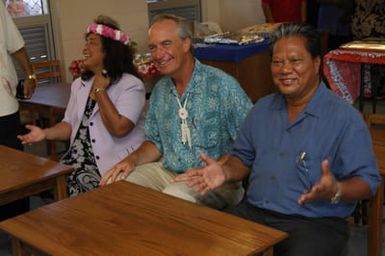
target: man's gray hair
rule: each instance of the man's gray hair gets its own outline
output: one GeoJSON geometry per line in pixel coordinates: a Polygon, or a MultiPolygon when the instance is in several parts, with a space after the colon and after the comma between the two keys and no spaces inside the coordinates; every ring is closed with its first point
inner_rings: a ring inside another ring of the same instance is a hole
{"type": "Polygon", "coordinates": [[[151,26],[155,23],[166,20],[171,20],[175,22],[177,26],[178,32],[178,34],[181,39],[192,38],[192,22],[191,22],[184,18],[176,15],[170,14],[159,14],[154,17],[151,22],[151,26]]]}

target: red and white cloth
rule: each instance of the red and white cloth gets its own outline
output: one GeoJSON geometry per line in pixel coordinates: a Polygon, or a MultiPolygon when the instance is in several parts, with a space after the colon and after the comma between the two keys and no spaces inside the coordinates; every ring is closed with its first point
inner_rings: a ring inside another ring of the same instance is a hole
{"type": "MultiPolygon", "coordinates": [[[[324,61],[323,68],[324,76],[328,83],[332,91],[348,102],[352,104],[360,94],[361,76],[361,72],[362,64],[385,64],[385,51],[369,49],[347,49],[339,48],[331,51],[325,55],[323,61],[324,61]]],[[[366,87],[370,88],[370,75],[365,76],[363,81],[366,87]]]]}

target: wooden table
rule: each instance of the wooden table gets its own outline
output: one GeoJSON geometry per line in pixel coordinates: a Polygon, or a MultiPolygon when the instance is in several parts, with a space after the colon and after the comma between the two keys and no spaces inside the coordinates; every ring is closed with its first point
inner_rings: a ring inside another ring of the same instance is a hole
{"type": "Polygon", "coordinates": [[[204,255],[273,255],[273,246],[287,237],[286,233],[215,210],[189,202],[143,187],[124,181],[120,181],[68,199],[53,203],[0,223],[0,228],[12,235],[14,248],[14,255],[21,255],[25,244],[50,255],[204,255]]]}
{"type": "MultiPolygon", "coordinates": [[[[20,100],[20,109],[26,109],[30,111],[38,113],[38,115],[41,119],[45,118],[49,121],[46,123],[40,124],[40,126],[47,127],[55,125],[63,116],[70,96],[71,85],[66,83],[58,83],[54,84],[41,85],[37,87],[35,92],[31,98],[27,100],[20,100]]],[[[51,141],[47,141],[47,148],[48,154],[52,160],[57,160],[57,155],[55,142],[51,141]]]]}
{"type": "Polygon", "coordinates": [[[67,197],[65,176],[74,170],[69,166],[57,163],[53,161],[39,157],[1,145],[0,146],[0,206],[25,197],[30,196],[53,188],[57,201],[67,197]]]}
{"type": "Polygon", "coordinates": [[[53,84],[41,85],[36,88],[36,90],[31,98],[27,100],[21,100],[19,101],[21,105],[28,107],[29,105],[33,105],[35,107],[40,107],[37,111],[42,111],[44,115],[47,113],[47,109],[50,114],[50,125],[54,124],[56,120],[55,120],[53,115],[56,110],[65,110],[70,96],[70,91],[71,85],[66,83],[57,83],[53,84]]]}

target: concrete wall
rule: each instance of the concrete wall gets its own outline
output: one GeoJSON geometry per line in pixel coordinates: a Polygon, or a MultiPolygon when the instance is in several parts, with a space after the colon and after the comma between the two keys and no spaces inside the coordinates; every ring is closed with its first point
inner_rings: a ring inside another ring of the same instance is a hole
{"type": "Polygon", "coordinates": [[[203,21],[213,21],[219,24],[223,31],[235,31],[239,29],[257,24],[264,23],[264,17],[261,6],[261,0],[236,0],[238,1],[230,0],[202,0],[202,17],[203,21]]]}
{"type": "MultiPolygon", "coordinates": [[[[145,0],[112,0],[108,1],[102,0],[53,0],[51,2],[54,19],[53,21],[54,33],[58,55],[58,58],[64,62],[67,81],[72,81],[68,71],[68,67],[72,60],[81,58],[84,41],[84,35],[86,27],[90,24],[97,15],[102,14],[108,15],[115,19],[120,23],[122,30],[129,34],[138,44],[138,51],[143,53],[147,48],[147,34],[148,24],[147,5],[145,0]]],[[[213,21],[218,23],[224,31],[232,31],[249,26],[265,22],[260,5],[260,0],[201,0],[202,18],[203,21],[213,21]]]]}
{"type": "Polygon", "coordinates": [[[122,30],[126,32],[134,40],[138,43],[138,50],[142,51],[146,48],[147,42],[147,30],[148,26],[147,11],[147,5],[145,0],[112,0],[108,1],[102,0],[56,0],[51,1],[54,17],[54,31],[59,57],[64,63],[66,73],[67,81],[71,81],[70,75],[67,69],[73,59],[77,59],[82,57],[82,49],[84,45],[84,36],[86,27],[100,14],[108,15],[118,21],[122,30]]]}

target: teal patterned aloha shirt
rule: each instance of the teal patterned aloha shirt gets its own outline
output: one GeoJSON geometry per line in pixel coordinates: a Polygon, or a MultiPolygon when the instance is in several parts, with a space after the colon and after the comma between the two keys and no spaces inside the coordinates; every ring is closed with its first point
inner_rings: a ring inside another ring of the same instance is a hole
{"type": "Polygon", "coordinates": [[[183,172],[191,168],[204,165],[200,158],[200,151],[214,159],[218,159],[229,151],[238,133],[241,124],[251,108],[253,104],[235,79],[220,70],[203,64],[195,59],[195,67],[190,81],[183,95],[179,97],[171,77],[164,77],[157,83],[152,92],[145,124],[145,135],[147,140],[153,143],[163,155],[162,162],[164,167],[175,172],[183,172]],[[182,143],[181,134],[181,121],[178,115],[179,106],[177,96],[183,106],[188,95],[186,108],[188,112],[187,123],[191,133],[191,146],[182,143]]]}

